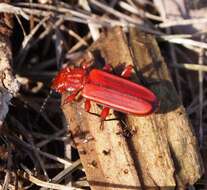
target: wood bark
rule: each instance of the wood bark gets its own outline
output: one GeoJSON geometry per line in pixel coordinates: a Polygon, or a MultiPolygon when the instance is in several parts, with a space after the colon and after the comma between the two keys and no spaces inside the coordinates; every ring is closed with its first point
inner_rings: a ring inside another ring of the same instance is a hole
{"type": "MultiPolygon", "coordinates": [[[[203,167],[197,145],[196,139],[191,125],[183,107],[177,95],[171,80],[165,63],[161,55],[157,44],[153,36],[142,33],[133,28],[129,29],[129,36],[127,38],[121,28],[113,28],[103,33],[99,40],[96,41],[89,50],[95,58],[95,62],[100,64],[103,62],[110,64],[115,67],[120,64],[130,64],[135,65],[136,69],[132,80],[141,83],[154,91],[158,97],[159,101],[159,107],[156,112],[148,116],[140,117],[129,115],[118,114],[111,109],[110,116],[106,119],[113,119],[104,122],[104,129],[100,130],[100,118],[93,114],[84,112],[83,100],[62,106],[66,118],[69,124],[69,129],[79,152],[82,163],[86,173],[88,182],[93,190],[101,190],[105,189],[109,190],[116,189],[156,189],[160,187],[167,189],[174,189],[175,186],[183,187],[188,184],[194,184],[201,176],[203,172],[203,167]]],[[[91,112],[100,114],[101,109],[93,102],[91,112]]],[[[68,96],[64,94],[63,99],[68,96]]]]}
{"type": "MultiPolygon", "coordinates": [[[[8,111],[11,98],[18,92],[19,88],[19,86],[17,81],[13,75],[11,66],[12,62],[12,52],[10,42],[10,36],[11,38],[13,24],[12,19],[12,15],[4,13],[1,13],[0,16],[0,126],[1,126],[8,111]]],[[[8,3],[8,1],[6,0],[2,0],[1,3],[4,2],[8,3]]]]}

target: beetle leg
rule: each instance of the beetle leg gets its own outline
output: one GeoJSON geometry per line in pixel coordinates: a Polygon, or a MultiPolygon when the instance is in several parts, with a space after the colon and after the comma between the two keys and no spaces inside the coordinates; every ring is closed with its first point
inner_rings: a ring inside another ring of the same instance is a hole
{"type": "Polygon", "coordinates": [[[101,116],[100,114],[101,121],[104,121],[109,114],[109,112],[110,108],[108,107],[104,107],[102,111],[101,112],[101,116]]]}
{"type": "Polygon", "coordinates": [[[112,72],[113,69],[111,65],[109,64],[105,64],[103,68],[103,70],[108,72],[112,72]]]}
{"type": "Polygon", "coordinates": [[[90,111],[91,105],[90,100],[88,99],[86,99],[85,104],[85,111],[88,112],[90,111]]]}
{"type": "Polygon", "coordinates": [[[109,112],[110,108],[108,107],[104,107],[101,112],[100,118],[101,120],[100,128],[102,131],[104,127],[103,123],[104,125],[104,121],[109,114],[109,112]]]}
{"type": "Polygon", "coordinates": [[[67,104],[73,101],[79,92],[79,90],[72,93],[72,94],[67,97],[66,98],[64,101],[63,105],[67,104]]]}
{"type": "Polygon", "coordinates": [[[123,71],[122,70],[121,76],[125,78],[127,78],[131,77],[132,73],[133,66],[132,65],[128,65],[128,67],[127,65],[123,71]]]}

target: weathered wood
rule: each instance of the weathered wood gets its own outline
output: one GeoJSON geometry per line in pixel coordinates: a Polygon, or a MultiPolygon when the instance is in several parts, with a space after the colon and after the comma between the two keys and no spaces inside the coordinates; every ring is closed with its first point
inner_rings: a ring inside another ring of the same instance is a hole
{"type": "MultiPolygon", "coordinates": [[[[8,113],[10,101],[13,96],[17,93],[19,89],[19,85],[17,81],[12,72],[12,68],[10,64],[12,63],[12,52],[11,48],[10,39],[12,33],[13,25],[13,16],[9,14],[4,13],[0,13],[0,126],[2,125],[7,114],[8,113]]],[[[7,0],[1,0],[0,2],[3,3],[8,3],[11,1],[7,0]]]]}
{"type": "MultiPolygon", "coordinates": [[[[194,132],[184,109],[176,93],[176,91],[173,85],[166,66],[162,57],[158,46],[155,40],[152,36],[140,33],[133,29],[130,30],[132,51],[135,56],[135,62],[145,79],[148,79],[148,83],[150,84],[150,88],[154,89],[160,101],[160,107],[156,114],[149,116],[152,120],[150,124],[145,127],[142,124],[147,122],[146,118],[128,117],[129,123],[139,129],[144,129],[132,137],[137,139],[134,141],[139,146],[135,146],[139,152],[143,152],[140,155],[144,156],[144,164],[148,166],[145,170],[149,170],[150,176],[156,184],[162,184],[163,179],[167,179],[166,173],[168,173],[172,170],[168,166],[167,160],[163,159],[163,155],[171,153],[169,158],[173,161],[176,185],[183,186],[187,184],[194,184],[201,176],[203,172],[203,167],[194,132]],[[152,156],[156,156],[155,160],[150,158],[150,149],[153,149],[154,153],[152,156]],[[151,144],[146,142],[146,141],[153,142],[152,147],[146,147],[151,144]],[[143,134],[149,134],[143,138],[143,134]],[[145,146],[141,145],[145,142],[145,146]]],[[[171,184],[167,183],[168,187],[171,184]]]]}
{"type": "MultiPolygon", "coordinates": [[[[109,119],[117,118],[121,119],[121,123],[117,120],[105,121],[103,130],[100,129],[100,121],[99,117],[85,112],[83,108],[83,101],[65,105],[63,108],[66,118],[69,123],[71,132],[80,155],[81,160],[86,172],[87,178],[93,190],[106,189],[134,189],[150,187],[154,188],[159,187],[163,187],[170,189],[177,185],[193,184],[201,175],[203,171],[202,164],[196,143],[196,140],[184,109],[181,105],[169,76],[167,69],[155,40],[152,36],[143,34],[138,32],[134,29],[130,29],[128,42],[121,28],[114,28],[105,33],[97,42],[93,44],[90,50],[96,57],[99,52],[104,61],[114,66],[121,64],[135,64],[139,72],[137,73],[143,83],[156,92],[160,101],[160,107],[155,114],[145,117],[137,117],[129,115],[125,117],[117,115],[111,110],[109,119]]],[[[93,103],[91,112],[100,114],[100,108],[93,103]]],[[[137,77],[133,77],[135,81],[137,77]]]]}

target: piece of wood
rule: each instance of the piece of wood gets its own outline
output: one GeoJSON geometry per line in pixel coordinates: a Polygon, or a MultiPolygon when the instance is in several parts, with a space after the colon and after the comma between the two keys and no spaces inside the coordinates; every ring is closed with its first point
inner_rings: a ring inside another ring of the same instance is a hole
{"type": "MultiPolygon", "coordinates": [[[[12,72],[12,66],[11,68],[12,58],[12,52],[11,48],[10,39],[12,33],[13,25],[13,19],[12,15],[4,13],[0,13],[0,132],[3,137],[3,134],[6,130],[3,124],[7,114],[9,110],[10,101],[13,96],[18,92],[19,88],[18,82],[17,81],[12,72]]],[[[1,164],[1,172],[3,171],[5,166],[7,171],[5,177],[4,182],[1,189],[9,189],[9,184],[11,180],[10,172],[12,167],[11,164],[12,163],[11,158],[11,154],[12,150],[10,141],[5,148],[3,144],[1,144],[0,149],[0,151],[2,163],[7,162],[7,166],[6,164],[1,164]]],[[[3,3],[8,3],[11,1],[7,0],[1,0],[0,2],[3,3]]]]}
{"type": "MultiPolygon", "coordinates": [[[[0,13],[0,126],[2,125],[7,114],[9,109],[9,106],[11,98],[17,93],[19,89],[19,85],[17,81],[12,72],[12,68],[10,64],[12,63],[12,52],[10,42],[10,38],[12,33],[13,25],[13,16],[9,14],[4,13],[0,13]]],[[[1,3],[8,3],[11,1],[7,0],[1,0],[1,3]]]]}
{"type": "MultiPolygon", "coordinates": [[[[63,110],[67,119],[71,133],[80,155],[81,160],[87,176],[91,189],[95,190],[130,189],[149,188],[164,187],[170,190],[177,185],[182,186],[188,184],[192,184],[201,176],[203,171],[202,164],[198,150],[195,137],[192,131],[192,128],[185,113],[185,111],[177,97],[175,90],[169,76],[167,69],[155,40],[152,36],[143,34],[138,32],[134,29],[129,30],[129,42],[120,27],[109,30],[102,34],[101,38],[95,42],[89,50],[93,53],[94,57],[99,57],[99,64],[103,58],[105,62],[114,66],[120,64],[131,64],[136,66],[139,79],[156,93],[160,102],[160,106],[156,113],[149,116],[139,117],[128,115],[125,117],[117,115],[111,110],[110,115],[107,119],[119,118],[122,121],[117,120],[105,121],[103,130],[100,129],[100,118],[92,114],[85,112],[83,108],[83,101],[65,105],[63,106],[63,110]]],[[[91,112],[100,114],[101,109],[97,105],[93,103],[91,112]]],[[[138,80],[135,74],[132,80],[138,80]]]]}
{"type": "Polygon", "coordinates": [[[166,173],[170,172],[168,165],[167,160],[163,159],[164,152],[168,154],[170,153],[170,159],[173,161],[175,182],[178,186],[183,186],[187,184],[194,184],[201,176],[203,172],[203,167],[202,162],[197,144],[195,135],[192,127],[184,109],[178,97],[161,54],[158,46],[155,40],[152,36],[137,32],[135,29],[131,29],[130,32],[130,44],[132,47],[133,55],[135,55],[135,62],[145,79],[148,79],[148,83],[150,84],[150,88],[154,89],[160,101],[160,107],[156,114],[149,116],[151,121],[151,122],[143,118],[128,117],[129,123],[135,127],[137,124],[138,129],[143,129],[141,133],[137,133],[132,137],[137,139],[134,141],[139,146],[135,146],[139,152],[143,152],[140,155],[144,156],[143,160],[144,164],[148,166],[145,169],[149,170],[150,176],[156,184],[161,184],[166,173]],[[150,158],[150,148],[154,152],[152,156],[156,156],[155,160],[150,158]],[[152,147],[146,147],[151,144],[146,142],[146,141],[153,142],[152,147]],[[152,123],[144,127],[142,124],[148,122],[152,123]],[[143,137],[143,134],[149,134],[143,137]],[[145,146],[141,146],[144,142],[145,146]]]}

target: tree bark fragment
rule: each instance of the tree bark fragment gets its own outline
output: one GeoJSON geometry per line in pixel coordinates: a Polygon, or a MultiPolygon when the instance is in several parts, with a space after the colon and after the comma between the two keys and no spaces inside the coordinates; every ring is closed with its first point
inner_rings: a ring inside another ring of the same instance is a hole
{"type": "MultiPolygon", "coordinates": [[[[19,86],[17,81],[13,75],[11,66],[12,62],[12,52],[9,38],[11,37],[13,24],[12,19],[12,15],[4,13],[1,13],[0,16],[0,126],[1,126],[7,113],[9,109],[8,107],[11,99],[18,91],[19,90],[19,86]]],[[[3,0],[0,2],[7,2],[9,1],[3,0]]]]}
{"type": "MultiPolygon", "coordinates": [[[[120,27],[108,30],[97,40],[88,51],[92,52],[96,60],[97,53],[101,64],[100,56],[106,62],[115,67],[119,64],[133,64],[137,69],[132,80],[137,80],[153,90],[158,97],[160,104],[159,108],[156,112],[149,116],[137,117],[131,115],[123,116],[115,113],[111,110],[110,115],[107,119],[119,118],[119,120],[104,121],[104,130],[100,130],[100,118],[83,110],[83,101],[65,105],[62,107],[75,143],[79,152],[82,163],[86,173],[89,184],[93,190],[101,190],[105,189],[109,190],[116,189],[145,189],[162,187],[166,189],[174,189],[175,186],[183,186],[194,183],[199,179],[203,172],[203,168],[195,137],[191,125],[179,100],[160,52],[154,37],[139,32],[132,28],[129,31],[128,40],[120,27]]],[[[91,112],[100,114],[101,109],[94,103],[93,103],[91,112]]]]}

